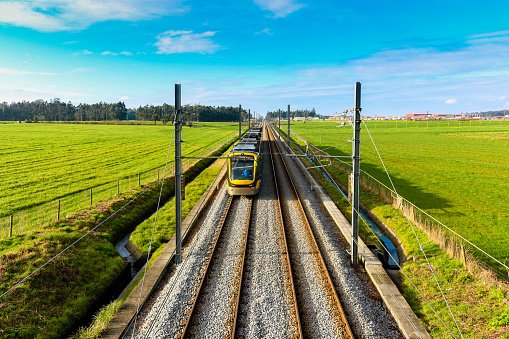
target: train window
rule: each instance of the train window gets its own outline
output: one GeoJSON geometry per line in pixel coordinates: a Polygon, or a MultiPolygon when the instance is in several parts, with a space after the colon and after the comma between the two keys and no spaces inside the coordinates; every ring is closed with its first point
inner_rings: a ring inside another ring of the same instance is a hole
{"type": "Polygon", "coordinates": [[[252,180],[253,178],[254,161],[250,160],[237,160],[239,161],[232,162],[232,165],[231,180],[252,180]]]}

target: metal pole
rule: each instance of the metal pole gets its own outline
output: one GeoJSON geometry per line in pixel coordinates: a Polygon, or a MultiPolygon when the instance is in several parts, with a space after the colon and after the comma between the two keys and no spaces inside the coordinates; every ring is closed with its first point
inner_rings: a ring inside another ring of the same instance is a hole
{"type": "Polygon", "coordinates": [[[239,105],[239,141],[240,141],[242,133],[241,129],[242,115],[242,108],[240,104],[239,105]]]}
{"type": "Polygon", "coordinates": [[[352,216],[352,231],[351,254],[351,259],[354,266],[358,265],[358,245],[359,224],[358,226],[359,217],[358,213],[359,209],[359,187],[360,165],[360,142],[361,120],[361,83],[356,81],[355,86],[354,126],[353,149],[353,169],[354,179],[353,183],[352,216]]]}
{"type": "Polygon", "coordinates": [[[287,114],[287,141],[288,147],[290,150],[290,105],[288,105],[287,114]]]}
{"type": "Polygon", "coordinates": [[[250,122],[251,118],[250,120],[251,117],[250,112],[250,108],[248,111],[248,131],[250,128],[250,122]]]}
{"type": "MultiPolygon", "coordinates": [[[[278,109],[278,125],[279,131],[281,130],[281,124],[280,126],[281,118],[281,111],[282,110],[278,109]]],[[[278,131],[278,135],[279,135],[280,131],[279,133],[278,131]]]]}
{"type": "Polygon", "coordinates": [[[181,133],[182,129],[181,114],[181,84],[175,84],[175,202],[176,200],[175,209],[176,213],[175,218],[176,222],[175,226],[176,244],[176,248],[175,261],[177,265],[181,263],[182,259],[181,238],[181,226],[182,208],[181,191],[182,169],[181,158],[182,160],[181,147],[181,133]]]}

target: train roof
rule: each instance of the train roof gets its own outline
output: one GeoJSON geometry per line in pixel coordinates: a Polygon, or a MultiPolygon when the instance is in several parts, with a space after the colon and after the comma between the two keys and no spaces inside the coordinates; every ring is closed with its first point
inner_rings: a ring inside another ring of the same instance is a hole
{"type": "Polygon", "coordinates": [[[250,144],[238,144],[234,146],[232,152],[243,152],[241,151],[248,152],[258,152],[258,147],[257,149],[256,145],[250,144]]]}
{"type": "Polygon", "coordinates": [[[247,137],[242,138],[239,142],[240,143],[259,143],[259,139],[255,138],[247,137]]]}

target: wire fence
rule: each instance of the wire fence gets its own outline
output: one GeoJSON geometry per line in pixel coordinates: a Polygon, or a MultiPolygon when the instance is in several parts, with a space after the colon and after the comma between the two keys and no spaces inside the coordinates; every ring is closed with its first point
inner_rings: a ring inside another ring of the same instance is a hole
{"type": "MultiPolygon", "coordinates": [[[[80,211],[86,210],[99,203],[109,200],[138,187],[161,179],[164,172],[164,165],[144,172],[128,175],[102,185],[92,187],[82,191],[71,193],[53,201],[15,213],[9,216],[0,219],[0,238],[6,238],[23,234],[40,226],[52,223],[70,216],[80,211]]],[[[205,157],[218,150],[234,138],[238,137],[238,134],[234,133],[222,142],[212,148],[203,148],[197,153],[192,156],[205,157]]],[[[191,159],[182,162],[182,170],[185,171],[200,159],[191,159]]],[[[174,175],[174,163],[170,163],[168,167],[166,176],[170,176],[174,175]]]]}
{"type": "MultiPolygon", "coordinates": [[[[383,183],[366,172],[361,170],[359,178],[361,185],[380,197],[384,201],[403,212],[408,218],[413,223],[427,235],[431,241],[437,244],[440,248],[448,253],[453,258],[461,261],[464,267],[469,271],[480,275],[485,279],[492,282],[499,281],[497,277],[504,281],[508,282],[509,271],[509,267],[480,248],[476,246],[444,224],[411,202],[399,195],[383,183]],[[479,259],[474,253],[485,256],[486,262],[479,259]]],[[[335,159],[330,159],[332,165],[342,171],[350,175],[352,168],[351,164],[335,159]]],[[[323,151],[295,133],[291,130],[291,134],[304,143],[316,154],[320,154],[330,156],[327,152],[323,151]]]]}
{"type": "MultiPolygon", "coordinates": [[[[371,129],[392,129],[415,128],[429,128],[462,127],[477,127],[502,126],[507,127],[509,124],[509,119],[504,120],[419,120],[366,120],[365,122],[369,127],[371,129]]],[[[307,121],[306,123],[299,121],[291,121],[292,125],[299,124],[299,129],[332,129],[345,127],[352,123],[350,120],[328,120],[326,121],[307,121]]],[[[282,130],[286,129],[286,121],[281,123],[282,130]]]]}

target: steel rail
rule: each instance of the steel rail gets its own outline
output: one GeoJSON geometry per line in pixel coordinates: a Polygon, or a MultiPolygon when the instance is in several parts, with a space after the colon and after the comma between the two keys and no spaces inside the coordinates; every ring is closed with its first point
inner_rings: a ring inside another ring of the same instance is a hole
{"type": "Polygon", "coordinates": [[[230,210],[231,205],[233,200],[233,196],[229,196],[225,209],[221,217],[218,228],[215,234],[211,250],[207,254],[209,255],[205,266],[202,271],[198,285],[198,289],[194,293],[194,299],[192,302],[192,306],[190,310],[186,312],[187,314],[187,318],[184,324],[180,323],[184,328],[180,335],[178,335],[175,337],[185,338],[191,320],[195,313],[197,303],[209,269],[216,247],[224,226],[226,218],[230,210]]]}
{"type": "Polygon", "coordinates": [[[296,316],[298,335],[299,338],[304,338],[302,330],[302,324],[300,319],[300,315],[298,307],[297,298],[293,277],[291,264],[290,257],[286,235],[280,197],[280,194],[276,177],[276,170],[274,166],[273,154],[270,141],[270,136],[269,127],[265,127],[267,128],[267,135],[269,148],[269,152],[270,156],[274,182],[276,190],[277,200],[279,213],[278,216],[280,220],[280,225],[281,225],[285,254],[286,252],[286,259],[293,301],[295,316],[296,316]]]}
{"type": "Polygon", "coordinates": [[[242,282],[244,278],[244,272],[245,260],[247,251],[247,247],[249,234],[249,230],[251,225],[252,211],[253,200],[256,198],[252,197],[248,206],[247,217],[244,225],[245,229],[243,236],[243,249],[241,261],[239,265],[240,269],[238,289],[237,288],[236,294],[237,294],[235,299],[233,308],[235,309],[232,330],[231,338],[234,338],[236,333],[237,322],[239,310],[240,300],[242,292],[242,282]]]}
{"type": "MultiPolygon", "coordinates": [[[[280,158],[285,170],[281,172],[287,175],[288,179],[290,183],[301,213],[313,242],[313,246],[317,249],[317,253],[319,258],[321,269],[327,280],[329,286],[333,292],[334,303],[336,304],[341,315],[342,320],[345,326],[345,330],[350,338],[354,338],[354,337],[341,304],[335,288],[331,278],[317,242],[308,219],[300,199],[299,195],[291,177],[290,172],[279,147],[277,140],[274,136],[272,129],[270,129],[270,133],[268,133],[272,135],[272,141],[276,147],[280,158]]],[[[271,158],[272,156],[272,149],[271,151],[271,158]]]]}

